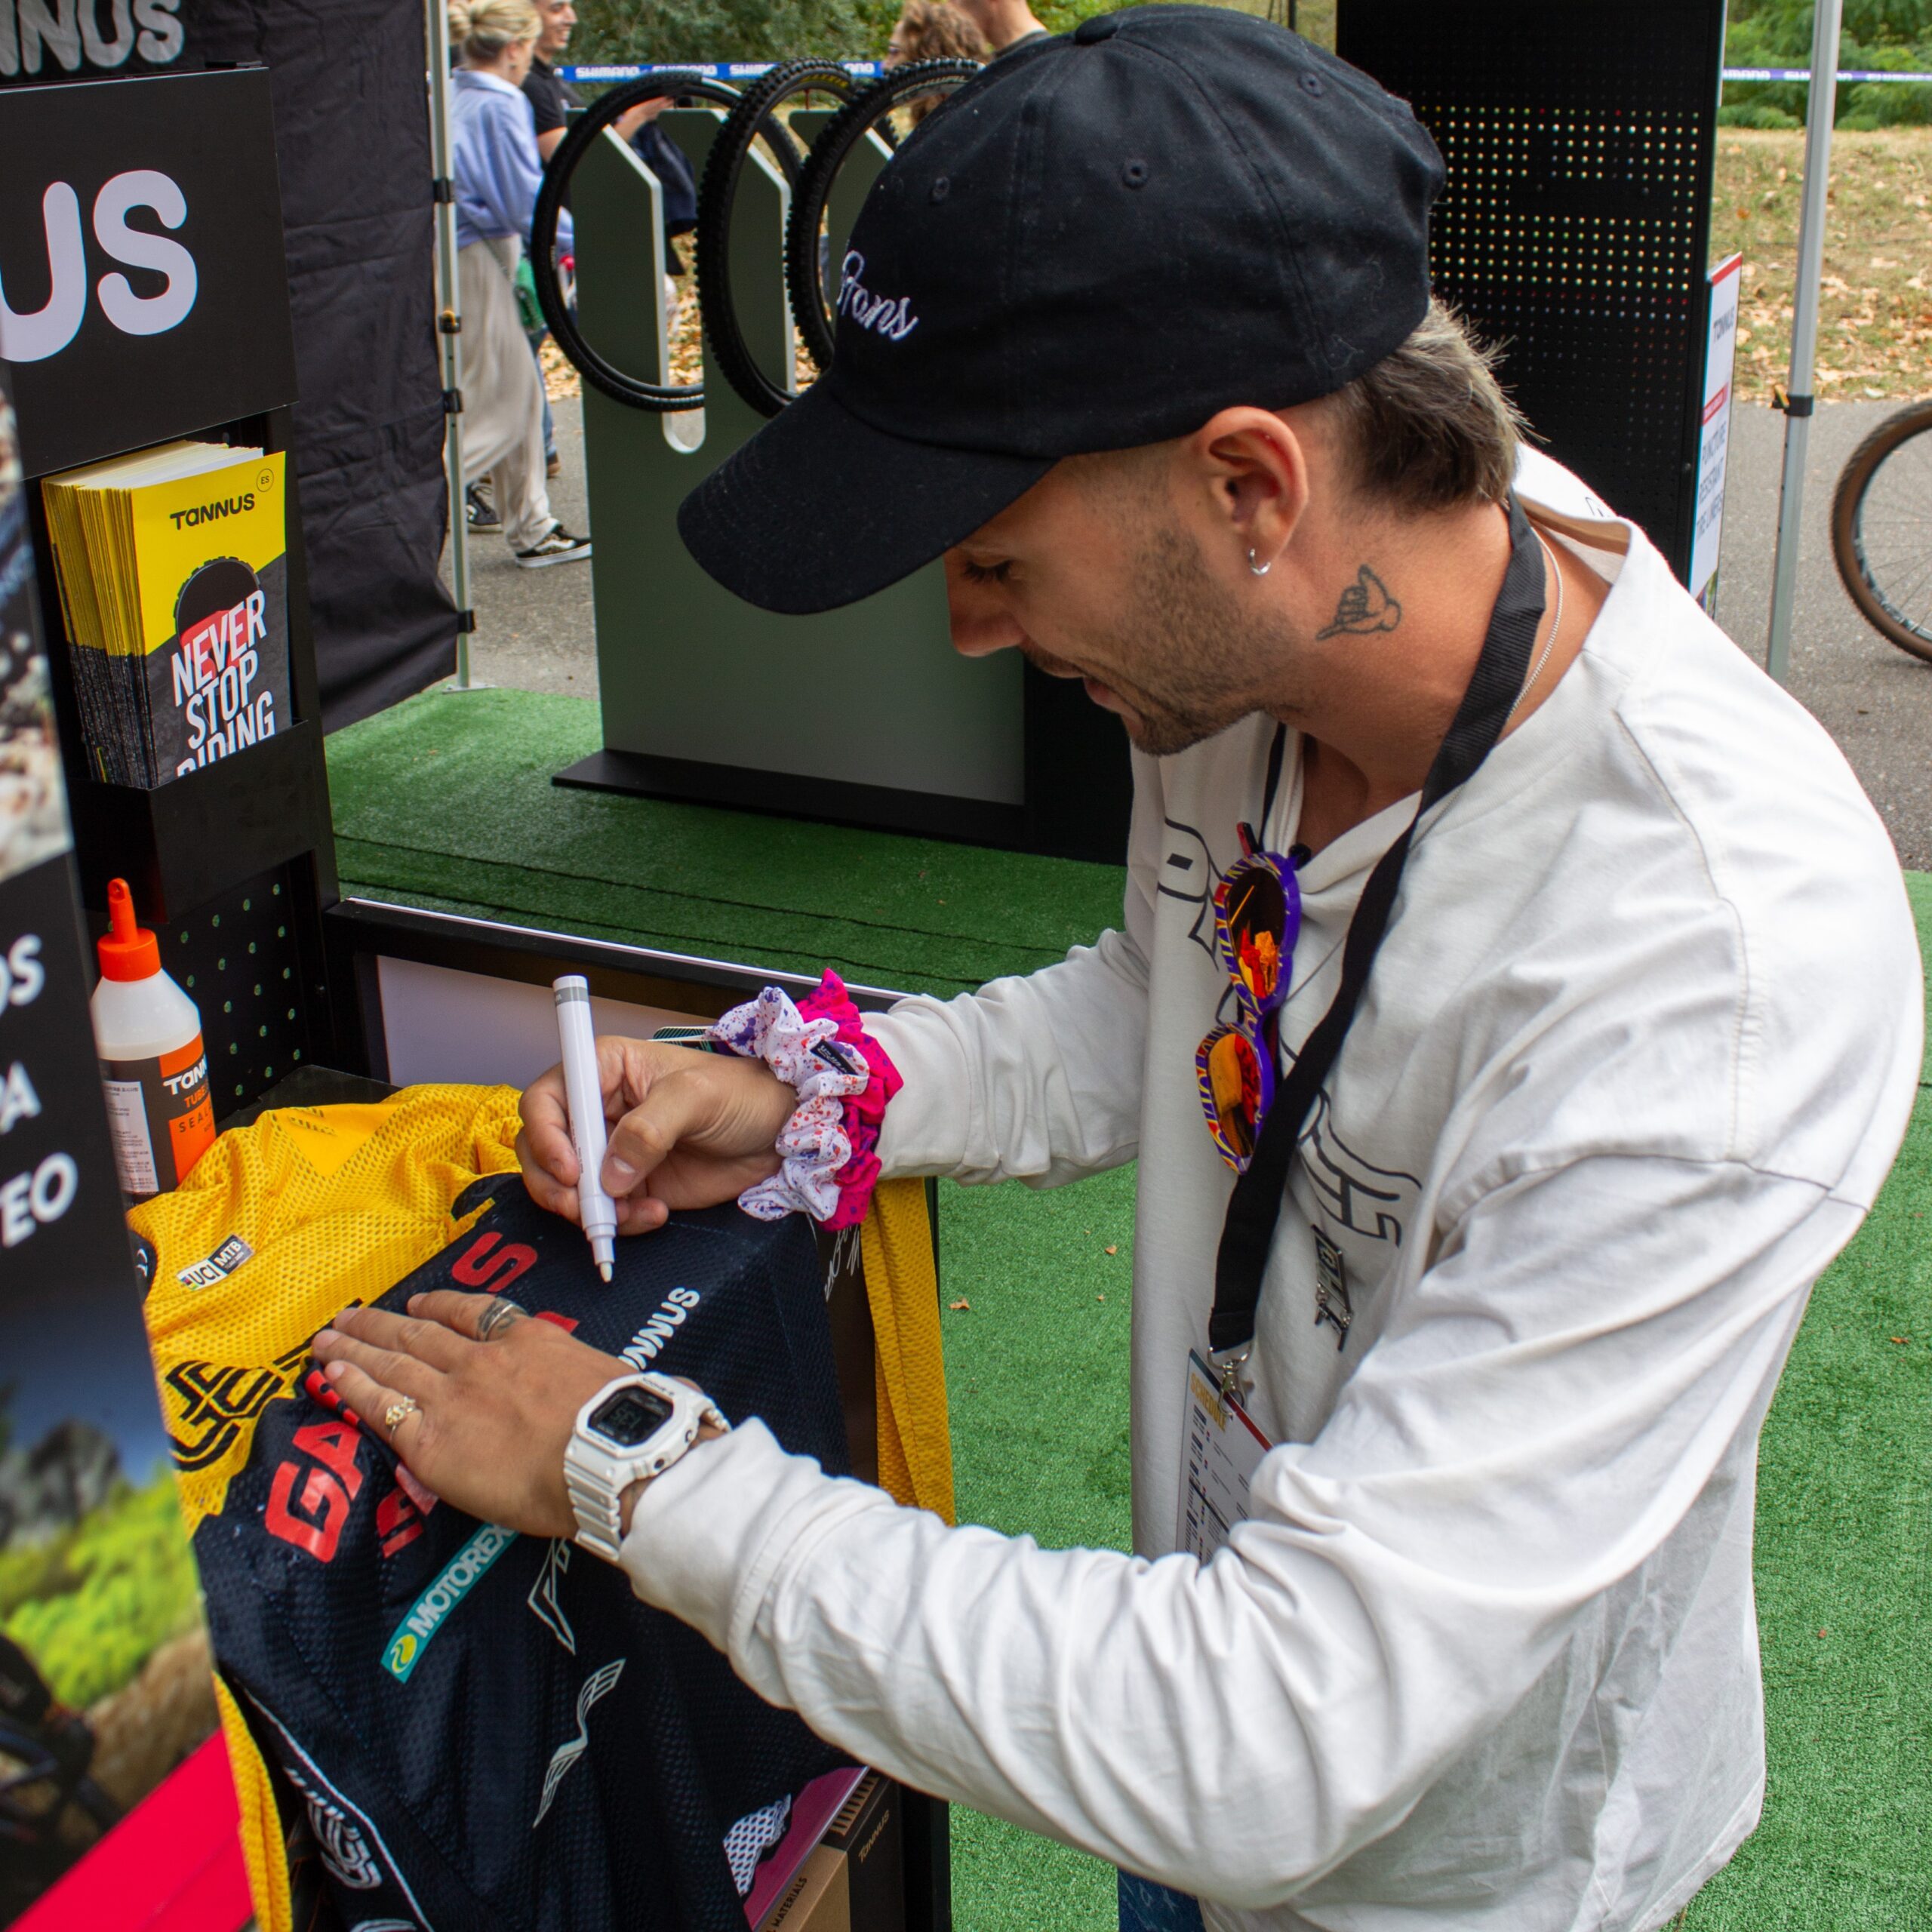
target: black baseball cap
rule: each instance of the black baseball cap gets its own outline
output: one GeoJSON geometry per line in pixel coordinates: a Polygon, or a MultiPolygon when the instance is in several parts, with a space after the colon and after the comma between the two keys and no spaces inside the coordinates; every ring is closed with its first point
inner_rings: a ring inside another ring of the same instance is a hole
{"type": "Polygon", "coordinates": [[[750,603],[780,613],[818,612],[854,601],[909,575],[1013,503],[1062,457],[1172,439],[1237,403],[1281,408],[1334,393],[1395,349],[1423,319],[1428,305],[1427,217],[1444,178],[1440,153],[1406,105],[1334,56],[1260,18],[1208,6],[1152,6],[1088,18],[1069,35],[1032,41],[992,63],[924,120],[878,177],[856,220],[842,268],[833,363],[821,379],[712,472],[681,506],[680,534],[706,572],[750,603]]]}

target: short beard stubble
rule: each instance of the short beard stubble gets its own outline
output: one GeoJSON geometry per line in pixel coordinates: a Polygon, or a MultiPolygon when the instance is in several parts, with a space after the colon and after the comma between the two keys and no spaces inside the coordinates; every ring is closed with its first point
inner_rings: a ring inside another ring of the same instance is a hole
{"type": "Polygon", "coordinates": [[[1130,580],[1125,611],[1107,641],[1109,658],[1146,680],[1130,683],[1124,675],[1105,680],[1139,715],[1139,728],[1130,733],[1137,748],[1153,756],[1182,752],[1280,699],[1264,701],[1262,685],[1276,685],[1283,666],[1294,660],[1294,638],[1281,620],[1246,611],[1208,570],[1192,536],[1149,518],[1130,580]]]}

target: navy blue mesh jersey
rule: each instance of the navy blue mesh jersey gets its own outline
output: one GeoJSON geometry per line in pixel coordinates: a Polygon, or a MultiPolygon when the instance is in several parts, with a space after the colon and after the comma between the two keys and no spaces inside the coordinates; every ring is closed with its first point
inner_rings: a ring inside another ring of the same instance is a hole
{"type": "MultiPolygon", "coordinates": [[[[635,1600],[623,1575],[570,1543],[519,1536],[465,1516],[424,1492],[376,1437],[349,1420],[303,1351],[300,1362],[263,1365],[269,1386],[288,1390],[260,1407],[246,1462],[194,1534],[217,1660],[275,1782],[286,1826],[310,1842],[318,1887],[297,1883],[297,1921],[392,1932],[745,1932],[740,1887],[783,1824],[786,1801],[811,1778],[848,1761],[745,1687],[703,1637],[635,1600]]],[[[449,1211],[480,1219],[375,1303],[401,1310],[411,1294],[437,1287],[505,1295],[601,1350],[698,1383],[734,1423],[759,1416],[784,1446],[843,1473],[847,1454],[815,1240],[801,1220],[760,1223],[731,1207],[678,1216],[660,1233],[619,1242],[614,1283],[601,1283],[580,1232],[533,1204],[515,1176],[491,1176],[469,1186],[449,1211]]]]}

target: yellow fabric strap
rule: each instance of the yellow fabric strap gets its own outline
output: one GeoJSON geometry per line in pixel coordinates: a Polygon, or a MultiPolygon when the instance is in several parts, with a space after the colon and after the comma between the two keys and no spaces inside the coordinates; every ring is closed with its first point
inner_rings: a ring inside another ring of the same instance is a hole
{"type": "Polygon", "coordinates": [[[954,1520],[954,1493],[935,1260],[923,1180],[906,1178],[880,1182],[861,1229],[862,1256],[875,1337],[879,1485],[900,1503],[931,1510],[949,1523],[954,1520]]]}
{"type": "Polygon", "coordinates": [[[283,1828],[269,1775],[245,1720],[224,1682],[217,1676],[214,1688],[240,1812],[239,1835],[258,1932],[294,1932],[293,1906],[283,1828]]]}

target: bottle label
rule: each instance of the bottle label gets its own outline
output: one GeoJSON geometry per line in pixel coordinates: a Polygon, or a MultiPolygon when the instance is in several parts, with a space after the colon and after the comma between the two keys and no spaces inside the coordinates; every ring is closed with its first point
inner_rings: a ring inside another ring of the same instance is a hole
{"type": "Polygon", "coordinates": [[[100,1063],[111,1128],[122,1189],[137,1201],[179,1185],[216,1137],[204,1044],[198,1034],[185,1046],[157,1058],[140,1061],[100,1063]]]}

